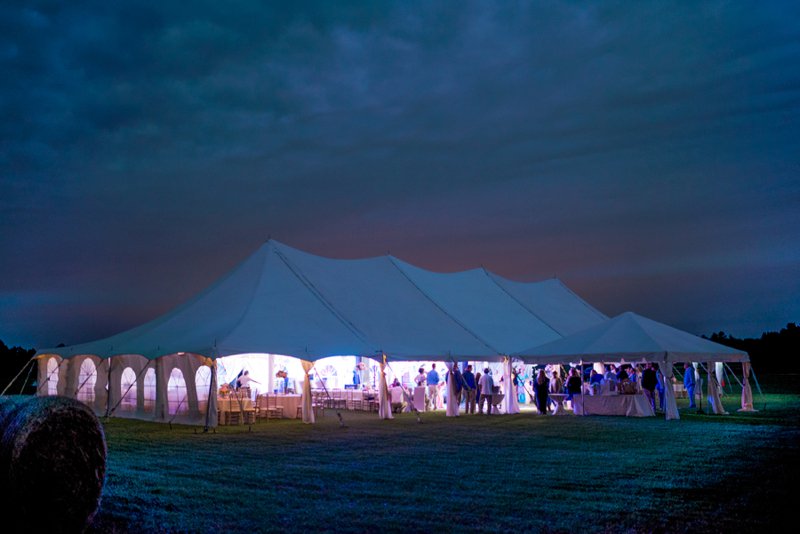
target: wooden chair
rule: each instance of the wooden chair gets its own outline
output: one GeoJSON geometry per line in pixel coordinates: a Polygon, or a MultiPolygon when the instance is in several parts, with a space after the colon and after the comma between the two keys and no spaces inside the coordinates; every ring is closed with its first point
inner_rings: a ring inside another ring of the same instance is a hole
{"type": "Polygon", "coordinates": [[[256,419],[263,419],[267,417],[266,395],[261,394],[256,395],[255,408],[255,415],[256,419]]]}
{"type": "Polygon", "coordinates": [[[229,424],[251,424],[255,422],[256,410],[249,398],[241,393],[237,393],[229,399],[230,405],[230,411],[228,412],[229,424]]]}
{"type": "Polygon", "coordinates": [[[230,410],[230,405],[229,398],[221,398],[218,400],[217,409],[218,425],[223,426],[228,424],[228,414],[230,410]]]}
{"type": "Polygon", "coordinates": [[[378,412],[379,410],[380,403],[378,399],[379,398],[373,398],[368,401],[369,405],[368,404],[369,411],[374,412],[378,412]]]}
{"type": "Polygon", "coordinates": [[[312,394],[312,408],[315,414],[315,417],[320,415],[324,416],[324,412],[326,405],[326,397],[324,392],[317,392],[312,394]]]}
{"type": "Polygon", "coordinates": [[[254,424],[256,421],[256,409],[254,405],[248,400],[248,406],[244,407],[241,411],[242,417],[242,422],[245,424],[254,424]]]}
{"type": "Polygon", "coordinates": [[[266,401],[267,419],[276,418],[284,418],[284,410],[283,406],[277,404],[278,400],[276,396],[272,395],[266,395],[266,401]]]}
{"type": "Polygon", "coordinates": [[[363,393],[361,397],[357,397],[352,392],[350,396],[349,408],[355,411],[359,411],[363,410],[366,403],[363,398],[363,393]]]}
{"type": "Polygon", "coordinates": [[[230,398],[225,399],[226,407],[225,416],[227,425],[237,425],[242,423],[242,413],[237,400],[229,397],[230,398]]]}
{"type": "Polygon", "coordinates": [[[347,401],[344,395],[346,393],[342,390],[333,390],[331,393],[331,409],[347,409],[347,401]]]}

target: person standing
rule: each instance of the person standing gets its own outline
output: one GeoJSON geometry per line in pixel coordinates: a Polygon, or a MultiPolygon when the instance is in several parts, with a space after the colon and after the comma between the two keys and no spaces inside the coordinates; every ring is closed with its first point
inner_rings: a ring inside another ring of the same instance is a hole
{"type": "Polygon", "coordinates": [[[607,382],[613,379],[615,381],[616,381],[617,375],[616,365],[614,364],[610,364],[606,369],[605,373],[604,374],[604,380],[607,382]]]}
{"type": "Polygon", "coordinates": [[[651,363],[647,363],[641,378],[641,385],[645,395],[650,403],[654,413],[655,411],[655,390],[658,382],[656,372],[651,363]]]}
{"type": "Polygon", "coordinates": [[[423,367],[420,367],[418,371],[418,375],[415,376],[414,381],[417,387],[423,387],[426,382],[427,378],[423,367]]]}
{"type": "Polygon", "coordinates": [[[476,396],[476,378],[472,372],[472,365],[467,365],[466,369],[462,375],[464,385],[465,399],[465,408],[467,414],[475,414],[476,396]]]}
{"type": "Polygon", "coordinates": [[[665,378],[658,364],[654,363],[653,366],[654,371],[655,369],[657,382],[656,386],[656,390],[658,394],[659,402],[659,408],[662,413],[665,409],[665,389],[666,383],[665,378]]]}
{"type": "Polygon", "coordinates": [[[540,370],[536,379],[534,382],[534,391],[537,408],[540,414],[545,415],[547,414],[548,397],[550,382],[547,378],[544,369],[540,370]]]}
{"type": "Polygon", "coordinates": [[[550,382],[550,388],[549,393],[559,394],[563,393],[564,385],[563,381],[559,374],[557,370],[552,371],[552,379],[550,382]]]}
{"type": "Polygon", "coordinates": [[[595,369],[592,369],[590,373],[589,384],[591,393],[594,395],[600,394],[604,380],[604,375],[597,373],[595,369]]]}
{"type": "Polygon", "coordinates": [[[572,400],[574,395],[582,394],[581,387],[582,389],[581,379],[577,368],[573,367],[570,371],[570,375],[567,382],[567,400],[572,400]]]}
{"type": "Polygon", "coordinates": [[[689,408],[695,408],[695,388],[696,384],[695,379],[695,372],[694,368],[691,363],[687,362],[684,366],[684,387],[686,391],[689,398],[690,403],[689,408]]]}
{"type": "Polygon", "coordinates": [[[428,372],[426,380],[428,392],[428,405],[426,409],[428,411],[435,410],[440,406],[439,395],[439,383],[440,379],[437,371],[436,370],[436,364],[433,362],[431,371],[428,372]]]}
{"type": "Polygon", "coordinates": [[[481,382],[482,376],[480,372],[477,372],[475,376],[476,390],[476,400],[478,408],[480,408],[481,402],[480,400],[481,394],[480,386],[481,382]]]}
{"type": "Polygon", "coordinates": [[[261,384],[259,382],[249,376],[249,371],[245,370],[238,380],[238,388],[249,388],[251,383],[261,384]]]}
{"type": "Polygon", "coordinates": [[[493,395],[493,386],[494,388],[493,380],[490,373],[490,369],[488,367],[484,369],[484,373],[480,380],[480,387],[481,395],[478,407],[478,412],[479,414],[483,413],[482,408],[485,401],[487,405],[487,415],[491,415],[493,395]]]}
{"type": "MultiPolygon", "coordinates": [[[[455,402],[457,407],[461,405],[462,393],[464,387],[464,383],[463,376],[458,365],[454,363],[452,371],[454,382],[455,399],[452,400],[455,402]]],[[[447,402],[452,402],[449,398],[447,402]]]]}

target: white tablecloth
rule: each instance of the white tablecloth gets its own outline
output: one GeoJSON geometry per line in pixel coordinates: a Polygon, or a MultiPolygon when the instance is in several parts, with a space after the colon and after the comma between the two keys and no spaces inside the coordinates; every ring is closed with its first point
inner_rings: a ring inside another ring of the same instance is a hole
{"type": "Polygon", "coordinates": [[[592,396],[584,395],[575,395],[572,400],[574,413],[578,415],[613,415],[643,417],[655,415],[646,397],[642,394],[636,394],[634,395],[596,395],[592,396]]]}
{"type": "Polygon", "coordinates": [[[238,411],[245,411],[254,409],[253,402],[248,398],[241,398],[227,396],[229,397],[218,397],[217,404],[219,412],[238,411]]]}
{"type": "Polygon", "coordinates": [[[398,387],[390,388],[391,399],[391,403],[395,404],[396,403],[403,403],[403,393],[402,388],[398,387]]]}
{"type": "Polygon", "coordinates": [[[413,402],[414,406],[418,411],[423,412],[425,411],[425,392],[426,388],[423,386],[414,388],[413,394],[413,402]]]}
{"type": "Polygon", "coordinates": [[[276,406],[283,406],[283,418],[297,418],[297,408],[302,406],[302,396],[298,394],[290,394],[286,395],[274,395],[276,398],[276,406]]]}

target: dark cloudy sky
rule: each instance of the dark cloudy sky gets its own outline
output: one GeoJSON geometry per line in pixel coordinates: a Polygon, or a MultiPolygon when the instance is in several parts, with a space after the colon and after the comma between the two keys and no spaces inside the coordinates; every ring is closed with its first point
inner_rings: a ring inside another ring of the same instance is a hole
{"type": "Polygon", "coordinates": [[[245,2],[75,2],[2,2],[0,21],[0,340],[36,347],[92,340],[144,322],[186,299],[245,258],[270,235],[291,246],[333,257],[363,257],[387,252],[426,268],[445,271],[482,266],[514,280],[537,280],[555,275],[609,316],[628,309],[698,334],[722,329],[743,337],[800,320],[800,4],[796,2],[463,2],[245,2]]]}

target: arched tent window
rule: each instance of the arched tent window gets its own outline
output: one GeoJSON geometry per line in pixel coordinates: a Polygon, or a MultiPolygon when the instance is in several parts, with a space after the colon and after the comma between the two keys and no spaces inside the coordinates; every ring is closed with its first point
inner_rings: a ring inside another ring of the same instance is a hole
{"type": "Polygon", "coordinates": [[[123,370],[121,378],[121,392],[122,396],[120,404],[121,411],[135,411],[137,403],[136,378],[136,375],[132,368],[128,367],[123,370]]]}
{"type": "Polygon", "coordinates": [[[78,383],[78,387],[76,397],[79,400],[88,404],[94,403],[95,398],[95,391],[94,391],[97,375],[97,370],[95,364],[90,358],[85,358],[81,364],[79,372],[78,383]]]}
{"type": "Polygon", "coordinates": [[[59,366],[57,361],[55,357],[48,358],[47,367],[47,394],[51,396],[58,395],[58,370],[59,366]]]}
{"type": "Polygon", "coordinates": [[[198,408],[201,414],[205,414],[207,409],[207,405],[209,393],[209,389],[211,382],[211,369],[207,366],[204,365],[199,367],[196,373],[195,380],[198,403],[198,408]]]}
{"type": "Polygon", "coordinates": [[[171,415],[188,413],[188,403],[186,385],[182,372],[177,368],[173,368],[170,374],[167,390],[168,412],[171,415]]]}
{"type": "Polygon", "coordinates": [[[145,412],[151,413],[155,410],[156,392],[156,376],[154,368],[149,368],[145,374],[143,384],[143,407],[145,412]]]}

